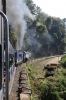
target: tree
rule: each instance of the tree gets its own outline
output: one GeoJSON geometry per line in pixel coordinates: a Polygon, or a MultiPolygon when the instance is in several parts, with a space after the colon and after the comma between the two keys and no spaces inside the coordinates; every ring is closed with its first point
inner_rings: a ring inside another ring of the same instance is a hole
{"type": "Polygon", "coordinates": [[[49,34],[51,34],[54,39],[54,44],[53,44],[56,49],[57,52],[57,47],[59,47],[59,51],[60,49],[59,53],[63,53],[64,49],[65,51],[65,46],[66,44],[64,40],[65,40],[65,36],[66,32],[65,31],[65,27],[64,23],[61,19],[57,18],[53,18],[52,21],[52,25],[50,31],[49,29],[49,34]]]}
{"type": "Polygon", "coordinates": [[[38,47],[39,47],[39,49],[38,55],[45,56],[51,55],[51,54],[55,55],[53,54],[58,54],[58,47],[59,49],[59,54],[62,54],[64,52],[66,45],[66,30],[64,22],[66,19],[62,20],[60,18],[56,18],[49,16],[43,12],[42,12],[41,8],[35,5],[32,0],[25,0],[27,5],[31,11],[35,16],[35,20],[33,22],[29,21],[31,22],[27,24],[28,26],[28,30],[30,30],[28,33],[29,35],[28,39],[27,39],[25,44],[27,45],[25,47],[29,49],[30,48],[33,53],[34,51],[35,56],[37,53],[36,54],[37,49],[36,51],[36,44],[37,46],[38,47]],[[32,42],[28,43],[28,40],[31,39],[32,35],[33,36],[33,40],[37,41],[35,42],[37,43],[33,43],[33,42],[32,40],[29,41],[32,41],[32,42]],[[34,32],[34,35],[29,34],[31,33],[33,34],[34,32]],[[32,46],[31,43],[32,43],[34,44],[32,46]],[[38,45],[39,43],[41,45],[39,46],[38,45]],[[40,55],[39,52],[41,53],[40,55]],[[39,51],[43,51],[41,52],[39,51]],[[31,45],[28,45],[29,44],[31,45]]]}
{"type": "Polygon", "coordinates": [[[52,22],[52,17],[47,17],[46,21],[45,22],[46,26],[48,30],[51,28],[52,22]]]}
{"type": "Polygon", "coordinates": [[[12,28],[11,27],[10,25],[9,27],[9,39],[13,47],[16,48],[16,43],[17,41],[16,34],[12,28]]]}
{"type": "Polygon", "coordinates": [[[41,23],[38,27],[37,25],[36,31],[37,29],[37,33],[42,36],[42,34],[47,33],[47,30],[46,25],[42,24],[41,23]]]}
{"type": "Polygon", "coordinates": [[[26,4],[29,8],[32,14],[36,15],[36,4],[34,4],[32,0],[26,0],[26,4]]]}
{"type": "Polygon", "coordinates": [[[54,85],[50,83],[46,83],[40,82],[39,85],[40,93],[39,91],[40,95],[40,99],[43,100],[60,100],[60,98],[58,92],[56,90],[54,85]]]}

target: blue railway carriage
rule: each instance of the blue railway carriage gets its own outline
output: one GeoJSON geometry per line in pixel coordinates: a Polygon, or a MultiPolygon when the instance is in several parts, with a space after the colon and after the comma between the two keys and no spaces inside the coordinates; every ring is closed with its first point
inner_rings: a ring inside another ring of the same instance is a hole
{"type": "Polygon", "coordinates": [[[22,50],[15,50],[15,66],[19,66],[17,65],[22,64],[23,60],[23,54],[22,50]]]}
{"type": "Polygon", "coordinates": [[[2,100],[2,91],[3,93],[2,84],[2,70],[3,72],[2,67],[2,45],[0,43],[0,100],[2,100]]]}
{"type": "Polygon", "coordinates": [[[14,48],[12,46],[10,42],[8,43],[9,45],[8,44],[9,48],[9,82],[11,80],[15,67],[15,59],[14,48]]]}
{"type": "Polygon", "coordinates": [[[15,57],[14,50],[8,39],[9,39],[9,35],[8,20],[6,14],[5,16],[6,12],[5,14],[6,8],[5,10],[6,6],[5,3],[6,5],[6,0],[0,0],[0,100],[8,100],[9,95],[12,87],[12,82],[13,84],[12,80],[15,72],[15,57]]]}
{"type": "MultiPolygon", "coordinates": [[[[3,19],[0,13],[0,100],[2,100],[3,94],[2,96],[3,88],[2,90],[3,82],[3,68],[2,68],[4,60],[3,53],[2,52],[4,47],[3,36],[4,31],[3,26],[4,26],[3,21],[3,19]],[[2,44],[3,44],[3,45],[2,46],[2,44]]],[[[0,11],[2,11],[2,4],[1,0],[0,1],[0,11]]]]}

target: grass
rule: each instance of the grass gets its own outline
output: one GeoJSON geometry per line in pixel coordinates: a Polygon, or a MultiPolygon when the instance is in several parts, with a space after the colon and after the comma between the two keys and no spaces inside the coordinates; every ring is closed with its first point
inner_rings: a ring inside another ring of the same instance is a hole
{"type": "MultiPolygon", "coordinates": [[[[55,73],[53,77],[51,76],[46,78],[44,77],[45,75],[46,70],[43,70],[44,66],[50,59],[39,59],[35,61],[33,60],[34,61],[29,61],[26,66],[28,75],[29,77],[29,82],[32,92],[31,100],[39,100],[38,95],[37,87],[37,83],[41,80],[43,80],[44,83],[51,82],[52,84],[56,84],[60,81],[61,81],[66,78],[66,69],[61,66],[58,68],[58,72],[55,68],[54,74],[55,73]],[[42,78],[44,79],[39,79],[42,78]]],[[[51,57],[51,59],[52,59],[52,58],[51,57]]]]}

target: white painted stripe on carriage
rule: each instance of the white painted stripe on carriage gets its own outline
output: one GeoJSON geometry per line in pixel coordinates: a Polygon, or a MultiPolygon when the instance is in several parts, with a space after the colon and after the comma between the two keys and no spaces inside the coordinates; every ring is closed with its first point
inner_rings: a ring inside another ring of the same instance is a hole
{"type": "Polygon", "coordinates": [[[9,96],[12,88],[13,83],[16,70],[16,66],[14,69],[14,72],[11,79],[9,83],[9,96]]]}
{"type": "Polygon", "coordinates": [[[10,68],[10,72],[13,66],[14,68],[15,63],[14,62],[10,68]]]}
{"type": "Polygon", "coordinates": [[[15,62],[10,68],[10,80],[11,80],[13,72],[14,72],[14,67],[15,69],[14,65],[15,67],[15,62]]]}

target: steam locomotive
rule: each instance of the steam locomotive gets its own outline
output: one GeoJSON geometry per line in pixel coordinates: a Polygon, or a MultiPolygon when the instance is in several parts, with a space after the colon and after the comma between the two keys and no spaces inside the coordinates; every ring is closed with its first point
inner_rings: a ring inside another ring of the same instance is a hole
{"type": "Polygon", "coordinates": [[[11,44],[9,40],[9,35],[8,20],[6,14],[6,0],[0,0],[0,100],[8,100],[9,95],[11,90],[14,77],[15,72],[16,70],[16,66],[20,64],[22,64],[22,62],[25,62],[26,56],[25,57],[26,53],[25,53],[21,50],[14,50],[14,49],[11,44]]]}

